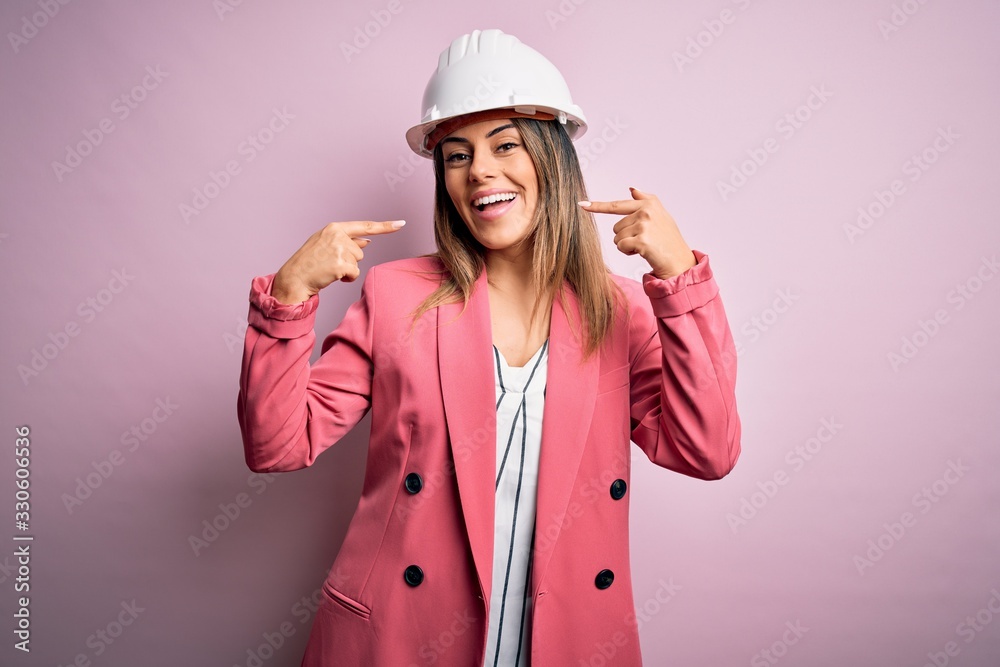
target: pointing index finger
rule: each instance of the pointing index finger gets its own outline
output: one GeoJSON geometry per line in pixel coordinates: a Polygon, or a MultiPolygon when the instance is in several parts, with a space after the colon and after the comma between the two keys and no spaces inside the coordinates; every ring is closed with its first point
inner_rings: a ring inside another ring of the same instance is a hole
{"type": "Polygon", "coordinates": [[[343,231],[353,238],[358,236],[389,233],[397,231],[405,224],[405,220],[398,220],[394,221],[353,221],[341,223],[343,231]]]}
{"type": "Polygon", "coordinates": [[[598,213],[606,213],[627,215],[636,211],[642,203],[636,200],[615,200],[606,202],[592,201],[584,201],[578,202],[582,207],[591,212],[598,213]]]}

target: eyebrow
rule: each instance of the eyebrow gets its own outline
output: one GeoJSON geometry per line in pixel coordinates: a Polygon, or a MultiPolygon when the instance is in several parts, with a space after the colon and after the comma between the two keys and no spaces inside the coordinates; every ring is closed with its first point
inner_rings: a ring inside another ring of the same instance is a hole
{"type": "MultiPolygon", "coordinates": [[[[504,130],[516,127],[511,123],[509,123],[498,127],[489,132],[486,136],[486,138],[490,138],[504,130]]],[[[444,139],[440,142],[442,145],[446,143],[453,142],[470,144],[471,143],[468,139],[460,137],[450,137],[444,139]]]]}

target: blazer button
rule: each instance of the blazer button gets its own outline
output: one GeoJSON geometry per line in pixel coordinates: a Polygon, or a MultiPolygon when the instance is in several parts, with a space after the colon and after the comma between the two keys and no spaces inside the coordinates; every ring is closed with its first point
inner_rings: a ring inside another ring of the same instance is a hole
{"type": "Polygon", "coordinates": [[[599,572],[595,580],[595,584],[598,589],[606,589],[610,587],[614,579],[614,574],[610,569],[605,569],[599,572]]]}
{"type": "Polygon", "coordinates": [[[422,583],[424,576],[421,568],[416,565],[409,565],[404,572],[404,578],[407,584],[413,587],[420,585],[422,583]]]}
{"type": "Polygon", "coordinates": [[[406,476],[404,483],[406,490],[411,494],[415,494],[420,492],[423,486],[422,478],[419,474],[412,472],[406,476]]]}
{"type": "Polygon", "coordinates": [[[627,487],[626,482],[621,479],[617,479],[612,484],[610,488],[610,495],[615,500],[619,500],[625,495],[627,487]]]}

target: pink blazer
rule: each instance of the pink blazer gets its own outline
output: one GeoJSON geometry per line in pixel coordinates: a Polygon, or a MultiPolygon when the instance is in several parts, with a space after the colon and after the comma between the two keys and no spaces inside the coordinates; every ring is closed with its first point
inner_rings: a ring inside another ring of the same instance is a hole
{"type": "MultiPolygon", "coordinates": [[[[486,646],[493,558],[496,419],[491,323],[485,270],[464,313],[459,303],[426,311],[410,334],[408,315],[437,284],[411,271],[436,268],[435,258],[412,258],[370,266],[363,280],[361,295],[322,344],[322,356],[310,368],[317,297],[290,307],[269,296],[273,274],[253,279],[237,412],[249,468],[260,473],[305,468],[372,411],[369,451],[361,498],[339,553],[323,586],[324,598],[314,620],[303,664],[405,667],[412,665],[482,665],[486,646]]],[[[632,307],[631,323],[618,326],[597,354],[585,363],[568,322],[580,322],[576,296],[567,288],[568,312],[555,300],[552,310],[537,497],[536,534],[530,587],[534,608],[530,659],[533,665],[641,665],[629,561],[630,440],[660,467],[702,479],[720,479],[732,469],[740,452],[741,427],[735,403],[736,357],[734,343],[707,255],[695,250],[696,266],[665,281],[646,273],[641,282],[615,275],[632,307]]]]}

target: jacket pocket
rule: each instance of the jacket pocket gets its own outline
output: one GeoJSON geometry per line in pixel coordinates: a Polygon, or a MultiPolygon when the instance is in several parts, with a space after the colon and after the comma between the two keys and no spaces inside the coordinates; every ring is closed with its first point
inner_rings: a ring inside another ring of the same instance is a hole
{"type": "Polygon", "coordinates": [[[596,391],[598,395],[618,389],[629,385],[630,379],[629,374],[630,366],[627,364],[601,374],[598,379],[596,391]]]}
{"type": "Polygon", "coordinates": [[[345,609],[349,612],[365,620],[369,619],[371,611],[368,607],[335,589],[328,583],[324,583],[322,590],[326,596],[332,603],[336,604],[345,609]]]}

